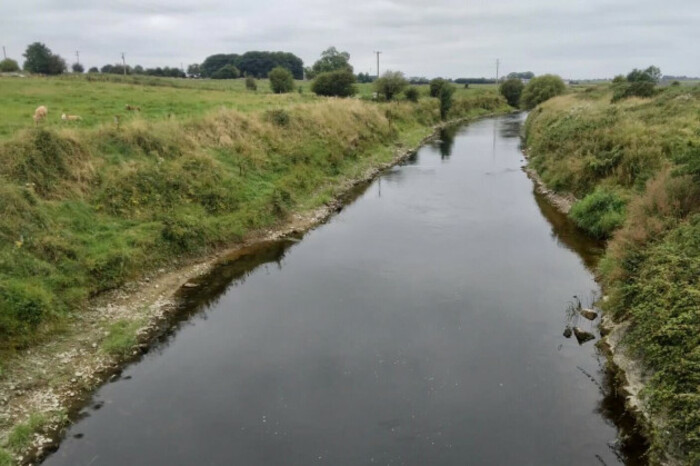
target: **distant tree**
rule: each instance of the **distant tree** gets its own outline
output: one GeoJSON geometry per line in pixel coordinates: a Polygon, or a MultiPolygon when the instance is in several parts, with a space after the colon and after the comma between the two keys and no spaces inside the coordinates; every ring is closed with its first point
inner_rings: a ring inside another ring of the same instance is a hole
{"type": "Polygon", "coordinates": [[[254,77],[250,75],[247,75],[245,79],[245,83],[246,89],[250,90],[251,91],[255,91],[257,90],[257,86],[256,81],[254,77]]]}
{"type": "Polygon", "coordinates": [[[524,88],[524,84],[520,78],[514,77],[515,78],[510,78],[500,84],[499,89],[500,93],[505,97],[509,105],[513,107],[518,107],[521,95],[524,88]]]}
{"type": "Polygon", "coordinates": [[[646,98],[656,95],[656,86],[662,76],[661,71],[657,66],[650,66],[644,70],[634,69],[626,76],[625,81],[616,77],[613,81],[613,93],[612,102],[616,102],[622,99],[633,96],[646,98]]]}
{"type": "Polygon", "coordinates": [[[419,98],[419,94],[420,94],[417,88],[412,86],[410,86],[405,89],[404,94],[407,100],[411,101],[412,102],[417,102],[419,98]]]}
{"type": "Polygon", "coordinates": [[[201,77],[210,77],[218,70],[227,65],[234,65],[243,76],[249,74],[259,78],[266,78],[271,70],[278,66],[282,66],[290,71],[295,79],[303,79],[304,68],[303,67],[303,61],[298,57],[290,53],[282,52],[250,51],[242,55],[232,54],[217,54],[207,57],[200,66],[201,77]]]}
{"type": "Polygon", "coordinates": [[[294,88],[294,78],[291,72],[287,69],[281,66],[278,66],[270,71],[268,75],[271,89],[274,93],[286,93],[291,92],[294,88]]]}
{"type": "Polygon", "coordinates": [[[357,93],[357,89],[355,85],[355,77],[351,70],[347,68],[343,68],[333,71],[319,73],[316,77],[311,86],[311,91],[318,95],[329,96],[346,97],[351,96],[357,93]]]}
{"type": "Polygon", "coordinates": [[[25,57],[24,68],[28,72],[54,75],[63,73],[66,69],[66,63],[60,56],[53,54],[47,46],[40,42],[36,42],[28,46],[23,56],[25,57]]]}
{"type": "Polygon", "coordinates": [[[564,93],[566,89],[566,85],[560,77],[555,75],[548,74],[533,78],[524,88],[521,95],[520,104],[526,109],[531,109],[543,102],[551,98],[564,93]]]}
{"type": "Polygon", "coordinates": [[[135,65],[137,66],[134,66],[133,71],[134,74],[141,75],[145,74],[145,70],[143,66],[139,65],[135,65]]]}
{"type": "Polygon", "coordinates": [[[190,64],[187,69],[187,76],[192,77],[196,78],[201,76],[201,72],[200,65],[195,63],[196,64],[190,64]]]}
{"type": "Polygon", "coordinates": [[[381,77],[374,82],[375,88],[378,93],[384,96],[386,100],[392,100],[394,96],[402,92],[402,90],[408,85],[408,81],[405,78],[403,73],[398,71],[386,71],[381,77]]]}
{"type": "Polygon", "coordinates": [[[534,73],[530,71],[526,71],[528,72],[512,72],[507,75],[507,79],[512,79],[514,78],[524,80],[529,80],[535,77],[534,73]]]}
{"type": "Polygon", "coordinates": [[[215,72],[211,76],[212,79],[237,79],[240,75],[240,71],[235,66],[231,65],[226,65],[215,72]]]}
{"type": "Polygon", "coordinates": [[[431,80],[429,84],[430,84],[430,96],[433,97],[439,97],[440,95],[441,88],[445,85],[446,85],[450,84],[445,79],[441,78],[436,78],[432,80],[431,80]]]}
{"type": "Polygon", "coordinates": [[[440,105],[440,114],[442,120],[446,120],[450,109],[451,109],[453,101],[453,96],[455,89],[450,83],[446,83],[440,87],[439,101],[440,105]]]}
{"type": "Polygon", "coordinates": [[[236,63],[240,56],[236,54],[215,54],[206,58],[203,63],[199,66],[201,75],[203,77],[211,77],[211,75],[226,65],[232,65],[236,66],[236,63]]]}
{"type": "Polygon", "coordinates": [[[430,80],[429,80],[425,77],[412,77],[408,80],[410,84],[416,85],[420,85],[429,84],[430,80]]]}
{"type": "Polygon", "coordinates": [[[340,52],[334,47],[330,47],[321,53],[321,58],[313,64],[311,68],[307,70],[307,78],[312,79],[321,73],[342,70],[346,70],[352,73],[354,68],[349,64],[350,54],[347,52],[340,52]]]}
{"type": "Polygon", "coordinates": [[[617,84],[626,82],[627,80],[625,76],[623,75],[617,75],[613,78],[612,82],[613,84],[617,84]]]}
{"type": "Polygon", "coordinates": [[[627,81],[631,83],[636,82],[650,82],[656,84],[659,82],[662,76],[661,71],[658,67],[652,65],[644,70],[635,69],[630,72],[627,76],[627,81]]]}
{"type": "MultiPolygon", "coordinates": [[[[107,64],[100,69],[101,73],[112,74],[118,74],[123,75],[125,69],[122,64],[118,64],[110,65],[112,64],[107,64]]],[[[128,64],[126,67],[126,74],[132,74],[133,70],[128,64]]]]}
{"type": "Polygon", "coordinates": [[[373,82],[375,78],[367,73],[362,73],[362,72],[357,74],[357,82],[360,83],[369,83],[373,82]]]}
{"type": "Polygon", "coordinates": [[[20,69],[17,61],[8,58],[1,61],[0,62],[0,72],[16,72],[20,69]]]}
{"type": "Polygon", "coordinates": [[[95,66],[91,67],[88,71],[88,73],[98,73],[99,71],[100,70],[96,67],[95,66]]]}
{"type": "Polygon", "coordinates": [[[71,67],[73,73],[83,73],[84,71],[84,66],[79,63],[73,63],[71,67]]]}

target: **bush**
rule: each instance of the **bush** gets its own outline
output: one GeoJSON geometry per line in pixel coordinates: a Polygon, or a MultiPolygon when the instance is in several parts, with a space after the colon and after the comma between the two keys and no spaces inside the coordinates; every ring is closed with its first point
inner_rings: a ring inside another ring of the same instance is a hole
{"type": "Polygon", "coordinates": [[[441,78],[436,78],[430,81],[430,96],[433,97],[439,98],[441,88],[449,83],[445,80],[441,78]]]}
{"type": "Polygon", "coordinates": [[[602,239],[610,237],[613,232],[622,225],[625,218],[625,211],[626,203],[616,192],[608,190],[599,186],[590,194],[573,206],[570,212],[571,217],[577,225],[587,231],[594,236],[602,239]]]}
{"type": "Polygon", "coordinates": [[[294,88],[294,79],[292,73],[284,67],[278,66],[270,71],[269,76],[271,90],[275,93],[286,93],[291,92],[294,88]]]}
{"type": "Polygon", "coordinates": [[[411,86],[407,88],[404,92],[406,99],[412,102],[417,102],[419,98],[419,92],[417,88],[411,86]]]}
{"type": "Polygon", "coordinates": [[[8,58],[1,61],[0,62],[0,72],[15,72],[19,71],[19,66],[17,62],[17,61],[8,58]]]}
{"type": "Polygon", "coordinates": [[[251,75],[247,75],[245,79],[245,83],[246,89],[251,91],[255,91],[257,90],[257,86],[255,78],[251,75]]]}
{"type": "Polygon", "coordinates": [[[526,109],[531,109],[543,102],[551,98],[564,93],[566,89],[566,85],[559,76],[549,74],[533,78],[523,89],[520,101],[521,105],[526,109]]]}
{"type": "Polygon", "coordinates": [[[402,90],[408,85],[408,81],[405,78],[403,73],[398,71],[387,71],[380,78],[375,81],[375,88],[378,94],[383,95],[386,100],[388,101],[392,100],[394,96],[402,92],[402,90]]]}
{"type": "Polygon", "coordinates": [[[524,84],[522,82],[519,78],[509,78],[500,85],[499,90],[501,94],[505,97],[509,105],[513,107],[518,107],[520,100],[521,95],[524,88],[524,84]]]}
{"type": "Polygon", "coordinates": [[[448,83],[442,86],[440,90],[439,100],[440,102],[440,115],[442,120],[446,119],[448,113],[452,106],[452,98],[455,90],[453,86],[448,83]]]}
{"type": "Polygon", "coordinates": [[[346,97],[351,96],[357,93],[357,89],[354,85],[355,81],[355,76],[350,70],[346,69],[335,71],[319,73],[311,86],[311,90],[317,95],[328,96],[346,97]]]}
{"type": "Polygon", "coordinates": [[[88,73],[99,73],[99,69],[96,67],[95,66],[91,67],[88,71],[88,73]]]}
{"type": "Polygon", "coordinates": [[[240,76],[240,72],[235,66],[231,65],[225,65],[212,74],[211,77],[213,79],[236,79],[240,76]]]}
{"type": "Polygon", "coordinates": [[[74,73],[83,73],[84,71],[84,67],[79,63],[74,63],[71,68],[74,73]]]}
{"type": "Polygon", "coordinates": [[[265,112],[266,120],[280,127],[284,127],[288,126],[290,122],[290,118],[289,114],[286,110],[282,109],[273,109],[265,112]]]}

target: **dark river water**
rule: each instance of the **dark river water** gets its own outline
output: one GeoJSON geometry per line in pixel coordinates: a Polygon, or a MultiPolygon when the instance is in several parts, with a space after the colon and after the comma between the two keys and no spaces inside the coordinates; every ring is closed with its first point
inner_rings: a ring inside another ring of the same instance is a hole
{"type": "MultiPolygon", "coordinates": [[[[442,132],[441,140],[420,149],[416,155],[355,192],[353,201],[327,223],[299,239],[266,244],[225,262],[195,288],[183,290],[180,318],[161,343],[96,393],[57,451],[45,460],[46,465],[162,465],[188,464],[285,465],[333,464],[561,465],[640,464],[635,443],[618,441],[619,427],[627,422],[610,390],[594,340],[582,345],[563,336],[569,306],[576,296],[589,305],[599,291],[591,272],[599,250],[533,192],[533,184],[522,171],[519,132],[524,116],[510,115],[442,132]]],[[[597,335],[596,324],[582,319],[578,326],[597,335]]]]}

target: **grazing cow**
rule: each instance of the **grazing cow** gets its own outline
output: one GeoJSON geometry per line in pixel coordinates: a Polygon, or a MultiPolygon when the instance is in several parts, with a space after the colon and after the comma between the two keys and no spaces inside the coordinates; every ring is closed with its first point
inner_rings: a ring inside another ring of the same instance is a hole
{"type": "Polygon", "coordinates": [[[61,119],[64,121],[80,121],[83,119],[79,116],[75,115],[66,115],[64,112],[61,116],[61,119]]]}
{"type": "Polygon", "coordinates": [[[36,108],[33,118],[35,122],[35,125],[38,125],[40,121],[46,118],[48,113],[48,108],[42,105],[36,108]]]}

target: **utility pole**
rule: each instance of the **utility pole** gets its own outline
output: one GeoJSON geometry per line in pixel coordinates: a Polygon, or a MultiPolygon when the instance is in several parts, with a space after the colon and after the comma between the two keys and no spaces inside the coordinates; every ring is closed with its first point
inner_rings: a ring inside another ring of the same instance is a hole
{"type": "Polygon", "coordinates": [[[375,51],[374,53],[376,54],[377,58],[377,78],[379,78],[379,55],[383,52],[379,51],[375,51]]]}
{"type": "Polygon", "coordinates": [[[123,75],[126,76],[126,71],[125,56],[123,51],[121,54],[123,65],[123,75]]]}
{"type": "Polygon", "coordinates": [[[76,60],[78,64],[80,64],[79,57],[79,51],[76,50],[76,60]]]}
{"type": "Polygon", "coordinates": [[[3,55],[4,59],[7,59],[5,47],[3,44],[3,55]]]}
{"type": "Polygon", "coordinates": [[[498,58],[496,61],[496,84],[498,84],[499,74],[499,69],[500,61],[498,58]]]}

